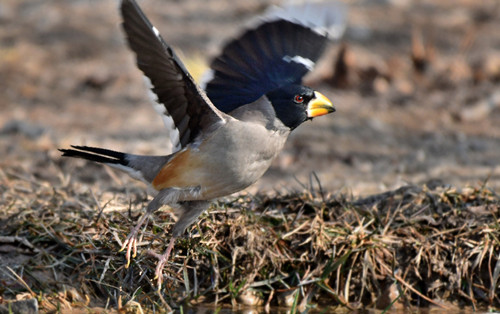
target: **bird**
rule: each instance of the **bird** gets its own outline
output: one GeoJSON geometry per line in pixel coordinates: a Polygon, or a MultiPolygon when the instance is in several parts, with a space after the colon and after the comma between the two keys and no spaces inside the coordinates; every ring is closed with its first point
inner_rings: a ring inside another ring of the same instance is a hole
{"type": "Polygon", "coordinates": [[[220,54],[211,61],[209,73],[201,84],[197,84],[173,49],[163,38],[134,0],[122,0],[120,6],[123,21],[122,25],[130,48],[135,53],[137,66],[150,81],[152,91],[156,97],[154,105],[167,126],[173,126],[173,135],[170,139],[175,150],[168,155],[152,156],[125,153],[103,148],[73,145],[66,149],[60,149],[62,156],[80,158],[104,164],[126,172],[133,178],[143,181],[154,191],[152,200],[148,204],[145,211],[122,244],[120,251],[126,250],[126,268],[137,253],[137,239],[140,228],[153,213],[164,205],[171,206],[177,218],[171,233],[169,245],[164,253],[147,252],[159,260],[154,271],[160,287],[162,283],[162,273],[174,247],[176,239],[207,209],[213,200],[241,191],[254,183],[264,174],[283,147],[290,133],[304,122],[335,111],[332,102],[322,94],[301,83],[303,76],[311,70],[323,52],[329,40],[327,34],[293,20],[287,20],[280,17],[263,21],[256,27],[246,30],[243,34],[227,43],[220,54]]]}

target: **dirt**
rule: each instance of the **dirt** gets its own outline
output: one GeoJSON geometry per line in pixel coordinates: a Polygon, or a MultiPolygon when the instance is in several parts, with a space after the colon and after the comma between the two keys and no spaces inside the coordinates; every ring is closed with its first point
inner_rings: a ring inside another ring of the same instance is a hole
{"type": "MultiPolygon", "coordinates": [[[[296,190],[309,183],[312,171],[316,173],[323,187],[334,193],[343,192],[364,195],[411,183],[421,184],[433,179],[460,186],[477,184],[488,180],[489,186],[500,187],[500,169],[496,167],[500,159],[500,92],[497,87],[500,76],[499,4],[495,1],[394,1],[349,1],[348,30],[342,41],[347,47],[347,84],[332,84],[329,79],[341,43],[333,43],[311,85],[332,99],[338,111],[333,115],[319,118],[295,131],[283,152],[265,177],[249,190],[296,190]],[[426,71],[419,73],[412,63],[411,54],[420,38],[426,71]]],[[[168,152],[167,138],[160,119],[148,103],[140,72],[135,67],[132,54],[125,44],[116,3],[112,1],[29,1],[7,0],[0,5],[0,99],[3,155],[3,163],[16,163],[31,156],[18,146],[19,132],[35,146],[45,141],[40,153],[57,159],[55,148],[76,144],[102,146],[127,152],[160,154],[168,152]]],[[[167,41],[178,50],[197,77],[202,71],[204,62],[216,53],[222,42],[241,31],[246,21],[259,14],[269,5],[269,1],[191,1],[144,1],[141,5],[167,41]]],[[[66,166],[73,170],[73,160],[66,166]]]]}
{"type": "MultiPolygon", "coordinates": [[[[407,184],[434,186],[438,183],[460,187],[485,185],[500,192],[500,35],[500,3],[495,0],[449,0],[443,1],[417,0],[348,0],[348,27],[343,40],[332,44],[318,68],[306,82],[333,100],[337,110],[335,114],[317,119],[298,128],[291,136],[284,150],[264,177],[246,191],[251,192],[298,191],[319,181],[324,191],[332,195],[351,194],[356,197],[392,190],[407,184]]],[[[83,144],[140,154],[164,154],[169,152],[168,137],[158,116],[149,103],[141,75],[125,42],[116,1],[60,0],[45,1],[3,0],[0,4],[0,191],[15,190],[22,196],[25,191],[43,190],[47,195],[47,184],[63,185],[68,180],[79,182],[80,192],[103,191],[146,195],[144,186],[120,173],[82,161],[61,159],[57,148],[83,144]],[[11,185],[8,177],[16,177],[26,185],[11,185]]],[[[166,40],[175,48],[195,77],[199,77],[224,41],[240,32],[250,19],[262,13],[273,1],[188,0],[184,1],[145,0],[139,3],[166,40]]],[[[0,222],[11,215],[10,199],[0,199],[0,222]]],[[[18,257],[2,261],[13,267],[24,262],[23,251],[18,257]]]]}

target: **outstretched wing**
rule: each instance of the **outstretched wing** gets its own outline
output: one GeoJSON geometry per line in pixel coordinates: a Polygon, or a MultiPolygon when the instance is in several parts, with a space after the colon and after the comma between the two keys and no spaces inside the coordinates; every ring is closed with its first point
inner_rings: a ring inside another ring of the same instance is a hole
{"type": "Polygon", "coordinates": [[[240,106],[252,102],[273,89],[290,84],[300,84],[303,76],[313,68],[315,63],[325,49],[328,38],[307,27],[285,20],[279,20],[265,23],[253,30],[249,30],[240,37],[227,44],[219,57],[213,60],[210,66],[213,77],[206,85],[205,91],[213,103],[222,111],[227,113],[240,106]],[[230,94],[224,91],[229,90],[233,91],[230,94]]]}
{"type": "Polygon", "coordinates": [[[135,52],[137,64],[139,68],[152,83],[152,91],[156,94],[158,104],[157,108],[160,113],[172,119],[175,127],[179,133],[178,143],[172,143],[176,150],[184,147],[203,131],[213,127],[217,123],[224,122],[223,114],[215,107],[207,97],[204,91],[199,88],[181,61],[176,55],[170,46],[163,40],[158,31],[150,22],[134,0],[123,0],[121,4],[121,10],[123,18],[123,26],[131,49],[135,52]]]}
{"type": "Polygon", "coordinates": [[[328,0],[329,1],[310,2],[286,5],[285,7],[271,7],[265,15],[253,23],[261,25],[246,32],[241,36],[229,42],[218,57],[213,60],[203,83],[207,95],[220,110],[227,113],[242,105],[252,102],[273,89],[290,84],[300,84],[302,79],[313,67],[324,51],[329,40],[338,40],[342,35],[346,26],[346,6],[338,1],[328,0]],[[231,93],[224,92],[229,89],[231,93]]]}

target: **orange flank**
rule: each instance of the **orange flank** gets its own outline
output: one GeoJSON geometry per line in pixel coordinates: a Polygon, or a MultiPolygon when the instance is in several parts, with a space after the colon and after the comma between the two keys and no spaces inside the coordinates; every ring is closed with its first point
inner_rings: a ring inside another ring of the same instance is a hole
{"type": "Polygon", "coordinates": [[[193,169],[195,171],[200,168],[201,161],[196,154],[192,154],[190,150],[188,149],[178,153],[164,166],[153,180],[152,185],[156,190],[161,190],[170,187],[190,187],[199,185],[197,176],[192,173],[193,169]]]}

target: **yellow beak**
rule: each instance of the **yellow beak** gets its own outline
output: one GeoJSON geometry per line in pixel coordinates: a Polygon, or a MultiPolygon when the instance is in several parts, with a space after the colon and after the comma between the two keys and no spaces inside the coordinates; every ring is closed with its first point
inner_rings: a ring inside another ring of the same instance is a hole
{"type": "Polygon", "coordinates": [[[314,92],[315,96],[309,103],[307,107],[307,114],[308,118],[312,118],[328,114],[336,111],[331,102],[331,101],[322,94],[316,91],[314,92]]]}

